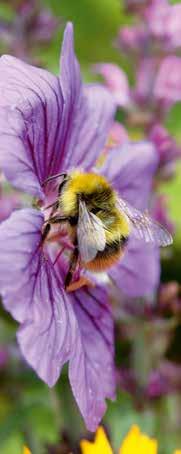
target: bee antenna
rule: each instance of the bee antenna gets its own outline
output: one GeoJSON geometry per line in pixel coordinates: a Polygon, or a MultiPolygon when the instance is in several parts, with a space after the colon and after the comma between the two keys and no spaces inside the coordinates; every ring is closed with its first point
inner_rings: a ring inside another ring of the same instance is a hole
{"type": "Polygon", "coordinates": [[[56,179],[62,176],[65,178],[66,178],[67,174],[65,173],[61,173],[54,175],[47,178],[41,185],[43,187],[49,182],[54,180],[55,179],[56,179]]]}

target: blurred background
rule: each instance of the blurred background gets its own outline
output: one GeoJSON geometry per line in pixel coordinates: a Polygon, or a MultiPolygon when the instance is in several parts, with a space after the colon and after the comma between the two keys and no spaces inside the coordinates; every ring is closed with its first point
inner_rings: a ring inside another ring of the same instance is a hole
{"type": "MultiPolygon", "coordinates": [[[[170,158],[160,164],[161,172],[156,177],[156,202],[161,214],[174,231],[174,244],[172,249],[163,254],[161,284],[157,297],[156,309],[150,314],[145,302],[135,302],[135,310],[117,310],[115,316],[117,381],[118,387],[116,402],[108,402],[108,409],[103,422],[116,452],[124,436],[132,424],[137,423],[148,435],[157,437],[159,444],[159,454],[172,454],[173,450],[181,446],[180,430],[181,426],[181,367],[180,336],[181,272],[180,267],[181,245],[181,212],[180,208],[181,190],[181,165],[179,161],[181,142],[181,104],[179,100],[165,110],[161,120],[173,148],[177,151],[172,159],[170,158]],[[160,194],[164,196],[164,202],[160,201],[160,194]]],[[[124,2],[120,0],[52,0],[32,1],[0,0],[0,53],[10,53],[32,63],[58,73],[60,46],[65,23],[68,19],[74,23],[76,52],[81,65],[84,81],[104,80],[100,75],[96,75],[94,65],[103,62],[115,63],[126,72],[131,87],[135,87],[136,68],[141,59],[140,51],[131,48],[130,42],[118,34],[123,27],[136,25],[140,27],[144,19],[141,11],[130,5],[138,2],[124,2]]],[[[33,454],[78,452],[79,439],[89,435],[86,430],[73,399],[67,379],[66,367],[57,385],[51,390],[37,378],[35,374],[22,360],[16,341],[16,324],[0,306],[0,454],[21,454],[23,444],[31,446],[33,454]]],[[[136,140],[145,137],[148,132],[148,126],[139,115],[133,116],[129,108],[119,105],[117,119],[127,130],[131,139],[136,140]]],[[[153,111],[153,115],[158,115],[150,99],[142,100],[137,96],[137,113],[143,113],[153,111]]],[[[178,56],[181,48],[181,30],[180,32],[180,46],[167,52],[178,56]]],[[[156,48],[157,56],[161,52],[156,48]]]]}

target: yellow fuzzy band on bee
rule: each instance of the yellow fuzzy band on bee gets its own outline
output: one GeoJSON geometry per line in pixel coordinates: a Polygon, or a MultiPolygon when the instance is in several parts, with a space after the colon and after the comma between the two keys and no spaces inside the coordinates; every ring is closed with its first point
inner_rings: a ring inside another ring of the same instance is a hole
{"type": "MultiPolygon", "coordinates": [[[[99,191],[99,189],[107,191],[110,190],[110,186],[104,177],[96,174],[90,173],[82,173],[78,170],[74,170],[69,176],[70,178],[67,183],[61,195],[61,204],[64,214],[68,214],[73,211],[77,211],[77,194],[82,193],[88,196],[95,191],[99,191]]],[[[110,203],[115,203],[115,195],[114,191],[111,191],[110,198],[110,203]]]]}
{"type": "Polygon", "coordinates": [[[106,244],[110,244],[115,241],[120,241],[120,240],[122,236],[126,238],[129,236],[130,232],[130,227],[127,219],[124,214],[120,214],[119,210],[115,209],[114,212],[112,209],[112,214],[110,214],[108,219],[107,213],[100,213],[99,216],[103,223],[106,227],[105,233],[106,235],[106,244]],[[114,215],[113,219],[112,215],[114,215]]]}

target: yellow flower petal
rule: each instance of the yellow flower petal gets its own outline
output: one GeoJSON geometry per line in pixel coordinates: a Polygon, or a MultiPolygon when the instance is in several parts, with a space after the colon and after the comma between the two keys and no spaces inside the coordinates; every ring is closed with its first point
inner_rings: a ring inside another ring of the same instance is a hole
{"type": "Polygon", "coordinates": [[[86,440],[82,440],[80,443],[82,454],[113,454],[113,452],[111,448],[103,428],[101,427],[100,426],[97,430],[94,442],[90,442],[86,440]]]}
{"type": "Polygon", "coordinates": [[[31,454],[31,452],[28,447],[24,446],[23,450],[23,454],[31,454]]]}
{"type": "Polygon", "coordinates": [[[150,438],[144,434],[141,433],[139,427],[135,425],[134,424],[127,435],[124,440],[121,447],[120,446],[119,454],[137,454],[135,453],[144,454],[157,454],[157,444],[156,440],[150,438]]]}
{"type": "Polygon", "coordinates": [[[176,454],[181,454],[181,450],[177,450],[173,453],[176,454]]]}

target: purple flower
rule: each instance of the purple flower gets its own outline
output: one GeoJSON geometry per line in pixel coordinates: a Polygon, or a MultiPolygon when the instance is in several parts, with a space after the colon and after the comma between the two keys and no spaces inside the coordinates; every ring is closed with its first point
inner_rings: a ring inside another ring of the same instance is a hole
{"type": "Polygon", "coordinates": [[[165,127],[158,123],[155,123],[150,130],[149,134],[149,138],[153,143],[158,153],[160,162],[159,163],[159,170],[161,174],[162,179],[168,179],[173,175],[175,170],[176,160],[181,157],[181,150],[173,138],[169,134],[165,127]]]}
{"type": "Polygon", "coordinates": [[[105,149],[109,149],[114,146],[122,145],[126,142],[129,142],[129,137],[127,132],[123,125],[118,122],[115,121],[112,126],[110,132],[107,143],[105,149]]]}
{"type": "Polygon", "coordinates": [[[164,49],[171,50],[181,46],[181,29],[180,25],[181,17],[181,5],[171,5],[165,0],[153,0],[146,10],[145,17],[147,21],[147,25],[150,33],[157,41],[160,41],[160,43],[164,49]]]}
{"type": "Polygon", "coordinates": [[[119,31],[117,40],[117,44],[120,49],[126,52],[129,51],[139,51],[137,52],[143,51],[143,53],[148,42],[148,38],[149,38],[148,32],[145,27],[137,25],[138,26],[128,26],[122,27],[119,31]]]}
{"type": "Polygon", "coordinates": [[[136,75],[136,83],[134,91],[134,95],[136,100],[139,104],[145,103],[150,104],[148,103],[153,103],[154,100],[153,95],[153,91],[158,63],[158,59],[154,57],[150,57],[146,58],[146,57],[141,60],[140,66],[139,64],[136,75]]]}
{"type": "Polygon", "coordinates": [[[146,392],[150,399],[157,398],[166,394],[173,394],[176,392],[181,390],[181,369],[180,365],[164,360],[166,361],[162,361],[158,369],[153,370],[150,374],[149,381],[146,392]]]}
{"type": "MultiPolygon", "coordinates": [[[[68,24],[65,31],[60,62],[61,74],[57,77],[44,70],[32,67],[10,56],[3,56],[0,61],[1,78],[0,85],[0,129],[1,145],[0,164],[8,180],[16,187],[34,196],[41,210],[30,208],[14,212],[9,219],[0,225],[0,288],[5,307],[21,325],[18,334],[19,345],[25,358],[38,374],[49,386],[53,386],[59,377],[62,366],[69,360],[69,378],[74,395],[88,428],[95,430],[106,408],[105,397],[114,398],[115,389],[113,339],[113,323],[111,311],[108,304],[108,292],[101,284],[94,287],[88,286],[68,294],[64,289],[64,280],[68,266],[68,255],[72,248],[69,238],[64,230],[59,230],[58,235],[52,234],[42,244],[42,230],[44,226],[46,207],[49,201],[58,197],[51,184],[43,188],[42,183],[50,176],[60,172],[68,172],[75,167],[80,167],[87,171],[92,169],[105,145],[107,137],[112,125],[115,108],[111,95],[104,87],[97,85],[83,86],[81,79],[79,66],[74,54],[72,25],[68,24]],[[66,255],[62,254],[66,247],[66,255]]],[[[152,183],[152,178],[158,163],[157,154],[148,142],[136,144],[126,143],[123,148],[111,149],[104,165],[100,171],[120,194],[138,208],[142,209],[146,207],[152,183]]],[[[153,291],[159,280],[159,266],[158,251],[151,247],[143,245],[132,238],[129,243],[123,264],[118,264],[119,274],[117,284],[129,293],[138,295],[153,291]],[[141,271],[141,266],[144,271],[145,277],[141,271]]],[[[117,279],[117,271],[112,269],[110,273],[111,277],[117,279]]]]}
{"type": "Polygon", "coordinates": [[[115,102],[120,106],[127,106],[131,103],[130,102],[129,83],[126,75],[118,66],[114,64],[103,63],[101,64],[97,64],[95,67],[95,71],[103,76],[104,79],[107,87],[111,92],[115,98],[115,102]]]}
{"type": "Polygon", "coordinates": [[[7,47],[10,52],[17,56],[30,61],[32,60],[32,49],[36,44],[42,45],[47,43],[51,40],[59,25],[60,21],[52,15],[51,11],[38,5],[35,0],[23,0],[23,1],[14,5],[15,13],[11,21],[0,20],[0,36],[3,42],[7,47]]]}
{"type": "Polygon", "coordinates": [[[174,56],[169,56],[163,60],[159,68],[155,83],[154,91],[154,95],[157,100],[166,102],[170,105],[177,102],[181,101],[181,58],[174,56]]]}
{"type": "Polygon", "coordinates": [[[0,222],[1,222],[8,218],[11,213],[18,208],[20,208],[21,204],[19,197],[15,194],[10,193],[10,194],[2,194],[0,189],[0,222]]]}

